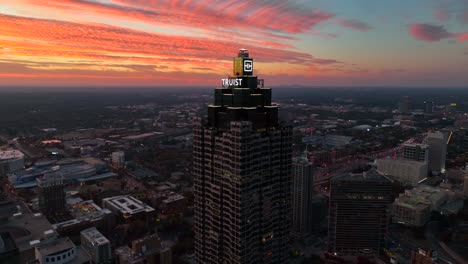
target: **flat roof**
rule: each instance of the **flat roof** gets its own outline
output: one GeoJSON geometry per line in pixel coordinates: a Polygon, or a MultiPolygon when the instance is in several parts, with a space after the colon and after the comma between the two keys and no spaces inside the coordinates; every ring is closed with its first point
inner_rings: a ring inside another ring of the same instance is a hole
{"type": "Polygon", "coordinates": [[[135,214],[143,211],[148,212],[154,211],[155,209],[151,207],[130,195],[125,195],[121,196],[117,196],[103,199],[103,203],[104,202],[110,205],[124,214],[135,214]]]}
{"type": "Polygon", "coordinates": [[[24,155],[21,151],[17,150],[2,150],[4,151],[0,151],[0,161],[7,160],[17,159],[24,158],[24,155]]]}
{"type": "Polygon", "coordinates": [[[75,247],[75,244],[67,237],[63,237],[52,241],[53,242],[46,243],[36,246],[37,250],[41,253],[41,255],[45,256],[69,249],[75,247]]]}
{"type": "Polygon", "coordinates": [[[81,231],[81,235],[91,242],[93,245],[96,244],[101,245],[108,244],[110,243],[108,239],[103,235],[94,227],[93,227],[81,231]]]}

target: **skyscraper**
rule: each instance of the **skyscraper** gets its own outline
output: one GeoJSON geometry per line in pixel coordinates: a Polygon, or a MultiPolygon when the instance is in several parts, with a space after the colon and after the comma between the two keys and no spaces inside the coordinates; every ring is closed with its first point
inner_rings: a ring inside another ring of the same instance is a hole
{"type": "Polygon", "coordinates": [[[439,131],[434,132],[429,132],[426,137],[424,141],[429,147],[429,170],[435,172],[445,172],[446,155],[447,151],[447,146],[451,133],[443,133],[439,131]]]}
{"type": "Polygon", "coordinates": [[[291,157],[292,129],[278,122],[278,107],[271,103],[271,88],[263,88],[263,81],[253,75],[254,63],[247,50],[242,49],[234,60],[233,76],[222,80],[223,86],[215,89],[215,103],[208,106],[208,117],[196,120],[194,125],[193,152],[193,172],[195,183],[195,250],[197,263],[286,263],[288,255],[287,244],[289,232],[291,189],[291,157]]]}
{"type": "Polygon", "coordinates": [[[430,114],[434,112],[435,104],[433,101],[425,101],[424,104],[424,113],[430,114]]]}
{"type": "Polygon", "coordinates": [[[410,103],[410,98],[408,96],[404,96],[400,101],[398,107],[399,112],[402,113],[406,113],[410,112],[411,108],[410,103]]]}
{"type": "Polygon", "coordinates": [[[359,255],[363,254],[374,255],[380,254],[384,247],[384,238],[387,231],[389,219],[389,206],[391,202],[391,180],[381,174],[374,172],[365,172],[361,174],[347,174],[335,177],[331,180],[331,186],[329,210],[329,239],[328,246],[331,253],[341,255],[359,255]]]}
{"type": "Polygon", "coordinates": [[[292,187],[293,185],[292,194],[292,233],[299,236],[306,235],[311,232],[314,226],[312,216],[314,188],[313,181],[313,165],[308,160],[306,155],[301,156],[293,159],[292,168],[292,187]]]}
{"type": "Polygon", "coordinates": [[[53,217],[62,215],[66,213],[66,201],[65,194],[64,190],[63,177],[55,174],[46,175],[42,178],[37,179],[38,185],[38,192],[39,208],[42,213],[49,219],[53,217]]]}

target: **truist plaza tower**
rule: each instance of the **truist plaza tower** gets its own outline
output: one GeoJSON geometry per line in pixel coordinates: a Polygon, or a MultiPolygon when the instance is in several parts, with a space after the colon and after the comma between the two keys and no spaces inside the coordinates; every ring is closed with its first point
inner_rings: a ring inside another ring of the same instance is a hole
{"type": "Polygon", "coordinates": [[[222,81],[223,86],[215,89],[215,103],[208,106],[208,117],[196,120],[194,125],[193,152],[193,172],[195,183],[195,247],[197,263],[229,264],[248,263],[287,263],[291,186],[291,155],[292,131],[290,127],[281,125],[278,121],[278,107],[271,104],[271,88],[263,88],[263,81],[253,75],[254,63],[247,50],[242,49],[234,60],[234,75],[222,81]]]}

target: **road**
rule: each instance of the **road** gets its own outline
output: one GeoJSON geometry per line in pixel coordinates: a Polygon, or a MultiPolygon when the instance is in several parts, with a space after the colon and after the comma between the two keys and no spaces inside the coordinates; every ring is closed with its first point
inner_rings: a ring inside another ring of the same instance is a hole
{"type": "Polygon", "coordinates": [[[458,263],[458,261],[451,256],[440,244],[435,235],[437,233],[438,229],[438,224],[440,224],[436,221],[432,221],[428,223],[427,223],[426,227],[425,236],[426,240],[431,243],[431,248],[436,251],[437,251],[439,259],[440,259],[448,263],[458,263]]]}

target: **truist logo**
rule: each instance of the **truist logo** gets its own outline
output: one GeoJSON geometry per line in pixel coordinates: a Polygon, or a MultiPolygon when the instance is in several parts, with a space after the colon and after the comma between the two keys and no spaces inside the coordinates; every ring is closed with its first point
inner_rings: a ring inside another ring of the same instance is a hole
{"type": "Polygon", "coordinates": [[[240,86],[242,85],[242,79],[222,79],[223,87],[240,86]]]}
{"type": "Polygon", "coordinates": [[[251,60],[244,60],[244,72],[252,72],[253,70],[253,61],[251,60]]]}

